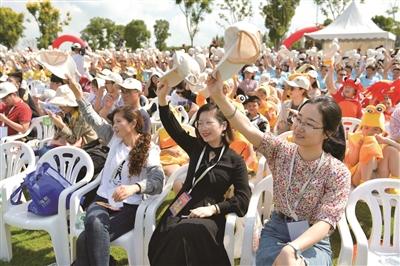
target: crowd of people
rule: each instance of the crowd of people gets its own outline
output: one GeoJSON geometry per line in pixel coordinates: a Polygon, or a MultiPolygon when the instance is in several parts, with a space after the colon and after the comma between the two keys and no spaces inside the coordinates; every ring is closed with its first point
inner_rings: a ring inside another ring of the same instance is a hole
{"type": "MultiPolygon", "coordinates": [[[[223,244],[225,215],[231,212],[245,216],[251,195],[250,183],[256,183],[255,175],[260,157],[265,156],[274,181],[274,212],[262,231],[257,256],[257,265],[331,265],[331,251],[328,236],[335,228],[344,210],[351,188],[374,178],[400,178],[400,52],[379,47],[365,51],[336,51],[330,59],[314,48],[291,52],[284,47],[275,50],[260,46],[253,64],[243,64],[226,79],[222,77],[223,66],[230,51],[211,45],[205,48],[195,47],[180,51],[161,51],[151,48],[132,51],[110,49],[94,51],[73,43],[70,52],[50,49],[35,52],[30,50],[2,52],[0,60],[0,117],[2,137],[26,132],[33,118],[48,116],[55,129],[54,137],[34,153],[39,157],[54,147],[72,145],[88,150],[97,145],[109,147],[102,160],[94,160],[98,165],[96,175],[101,175],[101,184],[87,208],[84,232],[79,236],[76,265],[108,265],[112,262],[109,249],[110,242],[133,228],[136,210],[142,199],[141,194],[156,194],[161,192],[164,181],[185,163],[189,165],[186,177],[175,181],[173,189],[176,196],[162,216],[149,244],[149,261],[153,265],[230,265],[223,244]],[[356,132],[344,132],[342,117],[359,118],[356,132]],[[284,140],[277,136],[291,130],[291,136],[284,140]],[[233,193],[226,193],[232,185],[233,193]]],[[[33,131],[27,138],[36,138],[33,131]]]]}

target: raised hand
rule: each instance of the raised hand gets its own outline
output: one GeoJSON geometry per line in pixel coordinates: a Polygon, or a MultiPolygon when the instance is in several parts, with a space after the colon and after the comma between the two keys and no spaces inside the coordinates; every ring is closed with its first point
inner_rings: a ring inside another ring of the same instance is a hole
{"type": "Polygon", "coordinates": [[[223,81],[219,72],[220,71],[215,71],[208,76],[207,85],[207,89],[212,98],[217,97],[225,97],[225,95],[223,93],[223,81]]]}

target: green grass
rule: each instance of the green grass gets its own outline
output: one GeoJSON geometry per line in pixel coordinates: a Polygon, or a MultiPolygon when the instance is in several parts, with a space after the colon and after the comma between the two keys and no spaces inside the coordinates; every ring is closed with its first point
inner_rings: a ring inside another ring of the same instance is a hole
{"type": "MultiPolygon", "coordinates": [[[[48,265],[55,262],[54,252],[51,243],[49,235],[43,231],[32,231],[22,230],[15,228],[11,228],[12,236],[13,258],[9,263],[0,261],[0,266],[22,266],[26,265],[33,266],[39,266],[48,265]]],[[[367,236],[369,236],[372,223],[370,214],[366,204],[358,204],[356,213],[367,236]]],[[[112,247],[111,253],[117,261],[117,265],[126,265],[128,264],[126,252],[121,248],[112,247]]],[[[332,249],[333,251],[334,263],[336,266],[336,262],[340,249],[340,236],[336,229],[331,238],[332,249]]],[[[163,204],[157,214],[157,219],[161,218],[162,212],[161,210],[165,210],[169,201],[173,199],[174,195],[170,194],[167,198],[167,202],[163,204]]]]}

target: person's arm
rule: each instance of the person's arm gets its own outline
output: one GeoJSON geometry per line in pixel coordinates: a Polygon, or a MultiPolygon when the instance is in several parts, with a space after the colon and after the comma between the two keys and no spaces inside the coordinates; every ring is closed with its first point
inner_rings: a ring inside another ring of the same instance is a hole
{"type": "Polygon", "coordinates": [[[336,94],[337,90],[336,85],[335,87],[334,74],[334,69],[333,64],[329,66],[328,71],[326,78],[326,86],[328,91],[330,95],[332,95],[336,94]]]}
{"type": "Polygon", "coordinates": [[[185,150],[186,153],[190,154],[193,149],[198,148],[193,144],[196,139],[188,134],[181,126],[171,111],[166,98],[170,90],[167,83],[164,81],[158,84],[158,88],[157,92],[158,96],[159,110],[160,119],[163,125],[167,132],[171,137],[181,148],[185,150]]]}
{"type": "Polygon", "coordinates": [[[329,224],[323,221],[319,221],[313,225],[302,234],[298,238],[293,241],[291,241],[291,245],[289,245],[284,246],[280,253],[273,263],[273,266],[284,265],[299,265],[300,259],[295,257],[295,251],[292,245],[300,249],[300,251],[304,251],[311,247],[327,236],[331,227],[329,224]]]}
{"type": "Polygon", "coordinates": [[[3,122],[10,127],[16,131],[20,133],[25,133],[28,128],[29,128],[30,122],[21,122],[17,123],[11,120],[4,115],[5,114],[0,113],[0,122],[3,122]]]}
{"type": "Polygon", "coordinates": [[[110,141],[113,135],[113,130],[111,125],[103,118],[99,116],[93,108],[91,104],[84,99],[83,93],[79,85],[76,81],[72,79],[68,79],[69,81],[69,86],[73,92],[76,98],[78,104],[79,110],[81,114],[87,123],[92,126],[99,138],[103,139],[107,143],[110,141]]]}
{"type": "Polygon", "coordinates": [[[101,110],[102,106],[102,101],[104,94],[104,87],[101,87],[97,89],[95,96],[95,100],[93,106],[94,110],[97,112],[99,112],[101,110]]]}
{"type": "Polygon", "coordinates": [[[375,136],[379,144],[385,144],[391,146],[393,146],[395,148],[400,152],[400,143],[396,142],[396,141],[378,134],[376,135],[375,136]]]}
{"type": "Polygon", "coordinates": [[[208,81],[207,87],[213,100],[218,106],[225,116],[229,121],[233,128],[237,129],[241,133],[257,148],[261,143],[263,138],[263,132],[262,132],[251,125],[251,123],[247,117],[239,111],[237,109],[228,99],[223,93],[222,90],[223,82],[218,71],[216,74],[216,79],[212,78],[208,81]]]}

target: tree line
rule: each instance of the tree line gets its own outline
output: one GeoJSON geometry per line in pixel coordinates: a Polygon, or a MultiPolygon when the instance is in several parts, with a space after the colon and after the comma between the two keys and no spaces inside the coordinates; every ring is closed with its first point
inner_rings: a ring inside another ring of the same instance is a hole
{"type": "MultiPolygon", "coordinates": [[[[124,45],[133,49],[149,46],[151,34],[143,20],[133,19],[126,25],[117,24],[109,18],[93,17],[81,32],[81,38],[88,42],[92,49],[100,49],[112,46],[120,47],[124,45]]],[[[213,8],[217,7],[219,19],[216,23],[223,28],[238,21],[248,19],[254,15],[251,0],[175,0],[175,3],[185,17],[185,22],[189,37],[191,46],[193,46],[195,37],[199,31],[201,23],[205,20],[206,16],[212,12],[213,8]]],[[[264,24],[268,31],[264,39],[271,46],[278,47],[289,28],[290,24],[300,0],[262,0],[258,8],[264,19],[264,24]]],[[[40,34],[36,44],[38,48],[47,48],[63,29],[63,27],[69,25],[72,19],[71,15],[68,11],[62,18],[60,10],[53,6],[50,0],[42,1],[29,1],[26,5],[27,10],[33,17],[39,29],[40,34]]],[[[0,7],[0,43],[10,48],[16,45],[19,39],[23,37],[24,25],[24,14],[16,12],[8,7],[0,7]]],[[[400,36],[400,22],[396,17],[399,11],[399,1],[392,0],[391,7],[387,12],[388,16],[376,16],[372,18],[375,23],[384,30],[394,33],[396,36],[400,36]]],[[[351,0],[313,0],[326,18],[325,25],[340,15],[351,0]]],[[[171,35],[169,31],[169,22],[164,19],[157,19],[153,27],[153,32],[155,39],[155,46],[161,50],[167,49],[166,41],[171,35]]]]}

